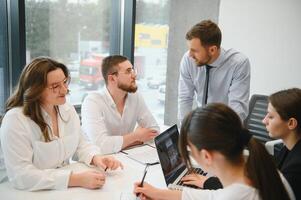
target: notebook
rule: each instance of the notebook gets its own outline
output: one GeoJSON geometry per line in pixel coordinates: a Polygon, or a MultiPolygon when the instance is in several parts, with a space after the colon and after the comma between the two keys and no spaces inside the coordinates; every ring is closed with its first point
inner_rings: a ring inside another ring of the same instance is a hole
{"type": "Polygon", "coordinates": [[[146,164],[151,165],[159,164],[159,161],[157,153],[155,147],[152,146],[148,144],[144,144],[134,148],[132,148],[125,150],[120,151],[128,156],[127,157],[136,161],[142,164],[146,164]]]}

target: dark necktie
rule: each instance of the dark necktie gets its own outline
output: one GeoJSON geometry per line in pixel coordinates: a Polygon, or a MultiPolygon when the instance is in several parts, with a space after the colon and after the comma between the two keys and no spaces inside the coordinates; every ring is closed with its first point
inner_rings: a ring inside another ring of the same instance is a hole
{"type": "Polygon", "coordinates": [[[205,106],[207,103],[208,93],[208,89],[209,81],[210,69],[213,67],[211,66],[207,65],[205,66],[206,68],[206,76],[204,88],[203,93],[202,106],[205,106]]]}

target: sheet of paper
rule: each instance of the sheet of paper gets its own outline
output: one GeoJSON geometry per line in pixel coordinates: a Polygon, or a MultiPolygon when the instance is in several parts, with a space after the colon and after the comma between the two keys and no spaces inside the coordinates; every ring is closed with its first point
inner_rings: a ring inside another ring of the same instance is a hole
{"type": "Polygon", "coordinates": [[[157,151],[154,147],[147,145],[143,145],[138,147],[125,150],[121,151],[124,152],[130,158],[144,164],[155,164],[159,162],[159,157],[158,159],[157,151]]]}

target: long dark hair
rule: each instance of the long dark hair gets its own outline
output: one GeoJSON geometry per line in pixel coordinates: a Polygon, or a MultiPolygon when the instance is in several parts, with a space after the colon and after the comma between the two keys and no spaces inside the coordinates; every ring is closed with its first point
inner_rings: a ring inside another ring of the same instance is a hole
{"type": "MultiPolygon", "coordinates": [[[[63,72],[67,79],[69,76],[69,71],[65,65],[47,57],[38,57],[33,59],[29,64],[25,66],[22,72],[18,83],[13,94],[9,98],[6,103],[6,112],[15,107],[23,107],[23,113],[35,122],[40,128],[43,134],[45,142],[51,141],[48,129],[48,125],[45,121],[42,115],[40,104],[41,96],[43,92],[47,85],[47,74],[50,72],[60,68],[63,72]]],[[[57,112],[59,107],[56,107],[57,112]]]]}
{"type": "Polygon", "coordinates": [[[299,136],[301,136],[301,89],[297,88],[290,88],[292,89],[282,90],[277,92],[269,96],[269,101],[275,109],[280,116],[282,120],[286,121],[290,119],[290,118],[294,118],[296,119],[298,123],[297,124],[296,131],[299,136]]]}
{"type": "Polygon", "coordinates": [[[244,129],[239,117],[231,108],[223,104],[214,103],[202,108],[198,108],[187,115],[184,119],[182,123],[179,146],[181,154],[189,169],[191,169],[191,163],[187,149],[189,143],[193,144],[198,150],[206,149],[220,152],[228,161],[234,165],[238,165],[244,162],[243,155],[244,146],[249,148],[249,155],[245,165],[245,176],[249,178],[252,182],[252,185],[258,190],[260,195],[263,200],[278,200],[289,199],[287,191],[285,189],[275,165],[271,157],[268,153],[263,145],[250,136],[248,130],[244,129]]]}

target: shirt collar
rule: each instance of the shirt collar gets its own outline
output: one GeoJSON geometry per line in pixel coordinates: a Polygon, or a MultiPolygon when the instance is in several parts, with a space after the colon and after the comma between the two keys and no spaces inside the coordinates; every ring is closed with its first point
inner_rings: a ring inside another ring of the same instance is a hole
{"type": "Polygon", "coordinates": [[[49,115],[42,106],[40,106],[43,118],[48,121],[49,119],[50,121],[50,116],[49,115]]]}
{"type": "Polygon", "coordinates": [[[291,150],[287,150],[290,152],[292,152],[299,151],[301,147],[301,139],[299,139],[296,144],[295,144],[291,150]]]}
{"type": "Polygon", "coordinates": [[[69,121],[70,116],[70,112],[69,112],[71,108],[71,106],[69,106],[65,103],[66,104],[60,105],[58,106],[60,113],[62,117],[65,121],[69,121]]]}
{"type": "MultiPolygon", "coordinates": [[[[115,108],[117,107],[116,104],[113,99],[108,89],[106,88],[108,87],[103,87],[105,88],[104,90],[105,98],[108,103],[111,107],[115,108]]],[[[129,93],[128,92],[125,98],[125,108],[127,105],[128,97],[129,93]]]]}
{"type": "Polygon", "coordinates": [[[222,47],[220,50],[220,54],[216,60],[212,63],[211,62],[210,66],[215,67],[220,67],[222,64],[224,60],[225,51],[222,47]]]}
{"type": "Polygon", "coordinates": [[[116,108],[116,105],[108,89],[106,88],[108,87],[104,87],[104,92],[106,101],[108,102],[110,106],[116,108]]]}
{"type": "MultiPolygon", "coordinates": [[[[68,111],[70,110],[70,107],[65,104],[61,105],[58,106],[60,114],[65,121],[69,120],[70,114],[68,111]]],[[[45,120],[47,121],[51,120],[50,117],[50,116],[45,110],[42,106],[40,106],[41,108],[42,115],[45,120]]]]}

